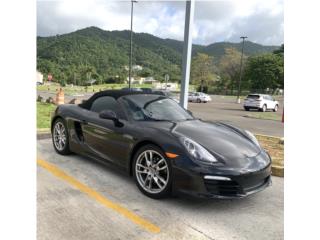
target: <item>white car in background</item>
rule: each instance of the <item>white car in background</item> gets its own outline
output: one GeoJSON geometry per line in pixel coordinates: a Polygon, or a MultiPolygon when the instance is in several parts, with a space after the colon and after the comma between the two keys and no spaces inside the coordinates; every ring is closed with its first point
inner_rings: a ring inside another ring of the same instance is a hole
{"type": "Polygon", "coordinates": [[[244,108],[247,112],[248,111],[251,109],[256,109],[261,111],[264,112],[270,109],[270,110],[274,110],[272,111],[277,112],[279,107],[279,102],[275,100],[274,99],[272,96],[263,94],[250,94],[245,98],[244,103],[244,108]]]}
{"type": "Polygon", "coordinates": [[[212,101],[211,97],[208,95],[204,93],[200,92],[196,92],[194,93],[189,93],[188,97],[188,101],[191,102],[195,102],[199,103],[203,102],[206,103],[210,101],[212,101]]]}

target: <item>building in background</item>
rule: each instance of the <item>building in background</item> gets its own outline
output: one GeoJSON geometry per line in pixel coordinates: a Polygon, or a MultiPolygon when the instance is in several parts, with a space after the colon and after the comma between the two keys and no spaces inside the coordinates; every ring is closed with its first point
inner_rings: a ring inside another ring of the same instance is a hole
{"type": "Polygon", "coordinates": [[[37,71],[36,72],[36,81],[37,85],[42,85],[43,83],[43,74],[41,72],[37,71]]]}

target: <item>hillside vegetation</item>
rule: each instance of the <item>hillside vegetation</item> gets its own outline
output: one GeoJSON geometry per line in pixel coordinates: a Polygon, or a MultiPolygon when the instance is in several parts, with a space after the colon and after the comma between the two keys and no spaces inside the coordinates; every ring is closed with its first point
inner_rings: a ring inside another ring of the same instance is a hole
{"type": "MultiPolygon", "coordinates": [[[[49,37],[37,37],[37,69],[45,75],[49,73],[53,75],[54,79],[62,84],[71,83],[78,85],[85,85],[87,80],[94,79],[100,84],[105,83],[123,83],[126,79],[128,75],[129,53],[129,41],[130,31],[105,31],[95,27],[91,27],[66,34],[49,37]]],[[[181,77],[181,67],[183,42],[170,39],[162,39],[146,33],[133,33],[133,65],[139,65],[144,68],[138,71],[134,71],[133,76],[146,77],[151,76],[158,80],[162,80],[166,73],[170,73],[170,81],[180,81],[181,77]]],[[[211,57],[214,64],[217,66],[221,59],[226,53],[226,49],[232,48],[238,51],[241,50],[241,43],[220,42],[211,44],[207,46],[197,45],[193,45],[193,56],[200,54],[205,54],[211,57]]],[[[247,41],[244,53],[247,56],[253,56],[266,53],[270,53],[280,47],[278,46],[265,46],[247,41]]],[[[215,74],[219,74],[219,69],[214,69],[215,74]]],[[[212,74],[210,79],[215,79],[212,74]]]]}

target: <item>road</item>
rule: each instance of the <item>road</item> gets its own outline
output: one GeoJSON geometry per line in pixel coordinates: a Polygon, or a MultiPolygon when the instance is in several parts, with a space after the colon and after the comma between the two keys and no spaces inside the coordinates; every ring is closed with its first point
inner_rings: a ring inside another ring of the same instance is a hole
{"type": "MultiPolygon", "coordinates": [[[[221,121],[230,123],[234,125],[251,131],[256,134],[271,135],[271,136],[284,137],[284,127],[282,122],[280,121],[257,119],[245,117],[248,112],[244,111],[242,104],[235,103],[235,98],[225,97],[214,95],[216,96],[212,96],[212,102],[204,104],[205,103],[189,103],[187,108],[193,112],[194,116],[208,121],[221,121]]],[[[94,93],[84,93],[84,94],[72,96],[68,95],[65,96],[65,102],[68,103],[71,99],[75,98],[83,100],[88,98],[94,93]]],[[[54,98],[55,94],[43,91],[38,91],[38,95],[42,96],[46,99],[50,96],[54,98]]],[[[280,103],[279,110],[276,114],[281,116],[283,107],[283,99],[278,102],[280,103]]]]}
{"type": "Polygon", "coordinates": [[[216,200],[179,197],[157,200],[150,199],[141,194],[130,177],[123,173],[95,162],[89,159],[75,155],[63,156],[56,154],[51,143],[51,139],[38,140],[37,148],[38,158],[52,164],[68,175],[71,180],[67,182],[60,173],[55,175],[49,170],[39,165],[37,171],[37,233],[38,239],[62,240],[113,239],[199,239],[232,240],[257,239],[262,240],[283,239],[283,178],[273,177],[273,185],[264,191],[240,200],[216,200]],[[101,204],[101,198],[104,198],[151,223],[159,229],[158,233],[150,232],[144,227],[130,220],[127,215],[119,214],[119,210],[101,204]],[[85,193],[84,186],[77,188],[76,181],[86,186],[89,190],[85,193]],[[100,197],[95,197],[98,193],[100,197]]]}

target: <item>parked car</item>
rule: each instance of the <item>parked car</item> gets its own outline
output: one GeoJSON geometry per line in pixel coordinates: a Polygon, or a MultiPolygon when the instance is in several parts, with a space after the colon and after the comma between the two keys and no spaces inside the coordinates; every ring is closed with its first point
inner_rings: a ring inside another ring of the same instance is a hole
{"type": "Polygon", "coordinates": [[[152,198],[162,198],[174,193],[188,193],[195,196],[213,198],[241,198],[263,190],[271,184],[271,159],[269,155],[259,144],[254,135],[250,132],[222,122],[208,122],[195,118],[186,110],[173,100],[164,96],[152,93],[149,94],[137,91],[109,90],[96,93],[83,104],[67,104],[59,105],[53,115],[51,128],[53,147],[60,154],[65,155],[72,152],[86,156],[106,164],[112,164],[124,170],[133,177],[139,190],[144,194],[152,198]]]}
{"type": "Polygon", "coordinates": [[[179,103],[179,97],[171,92],[172,91],[164,90],[154,90],[153,93],[165,96],[172,99],[178,103],[179,103]]]}
{"type": "Polygon", "coordinates": [[[250,94],[245,98],[244,103],[244,108],[247,112],[248,111],[251,109],[256,109],[261,111],[264,112],[268,110],[272,110],[276,113],[279,107],[279,102],[275,100],[274,99],[272,96],[263,94],[250,94]]]}
{"type": "Polygon", "coordinates": [[[188,101],[191,102],[203,103],[202,102],[206,103],[210,101],[212,101],[211,97],[208,95],[204,93],[200,92],[196,92],[194,93],[189,93],[188,97],[188,101]]]}

